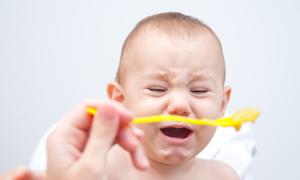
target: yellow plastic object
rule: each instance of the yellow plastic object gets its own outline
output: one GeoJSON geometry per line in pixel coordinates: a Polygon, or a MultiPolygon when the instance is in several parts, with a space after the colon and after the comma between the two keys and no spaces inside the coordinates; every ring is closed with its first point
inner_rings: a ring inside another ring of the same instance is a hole
{"type": "MultiPolygon", "coordinates": [[[[225,117],[213,120],[205,119],[195,119],[187,118],[182,116],[168,115],[160,115],[144,117],[134,118],[132,121],[133,124],[152,123],[160,122],[164,121],[168,121],[188,123],[197,125],[212,126],[233,127],[238,131],[244,123],[249,122],[250,122],[254,123],[257,118],[260,114],[260,113],[257,109],[251,108],[245,108],[243,109],[238,111],[227,117],[225,117]]],[[[88,107],[90,108],[87,108],[87,112],[92,115],[96,115],[96,109],[92,107],[88,107]]]]}

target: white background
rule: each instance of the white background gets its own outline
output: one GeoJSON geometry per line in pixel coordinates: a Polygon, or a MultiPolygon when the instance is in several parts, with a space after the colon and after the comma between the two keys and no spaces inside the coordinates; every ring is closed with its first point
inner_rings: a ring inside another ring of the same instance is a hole
{"type": "Polygon", "coordinates": [[[140,19],[146,16],[165,11],[177,11],[197,17],[205,22],[213,28],[220,38],[223,45],[227,66],[227,83],[233,87],[233,94],[229,108],[230,112],[245,106],[253,106],[261,109],[262,115],[255,125],[255,131],[258,147],[258,153],[255,160],[254,173],[255,179],[300,179],[299,168],[300,153],[299,112],[300,104],[299,91],[299,76],[300,10],[300,3],[296,0],[250,0],[246,1],[236,0],[216,1],[210,0],[202,1],[198,0],[192,1],[173,0],[157,1],[126,0],[122,1],[104,1],[88,0],[84,1],[64,0],[45,1],[41,0],[0,0],[0,155],[0,174],[18,165],[27,165],[30,157],[41,135],[52,125],[83,99],[90,97],[99,97],[106,98],[105,87],[107,82],[113,79],[120,53],[121,46],[127,34],[140,19]]]}

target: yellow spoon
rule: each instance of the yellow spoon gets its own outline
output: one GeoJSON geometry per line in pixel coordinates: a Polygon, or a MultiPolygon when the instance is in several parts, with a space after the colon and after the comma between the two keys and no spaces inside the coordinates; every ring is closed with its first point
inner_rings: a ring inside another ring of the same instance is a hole
{"type": "MultiPolygon", "coordinates": [[[[245,108],[238,111],[227,117],[225,117],[213,120],[205,119],[193,119],[181,116],[171,115],[160,115],[144,117],[134,118],[132,121],[133,124],[152,123],[160,122],[164,121],[168,121],[188,123],[197,125],[212,126],[233,127],[238,131],[242,125],[243,124],[247,122],[251,122],[254,123],[257,118],[260,114],[260,113],[257,109],[251,108],[245,108]]],[[[87,112],[92,115],[95,115],[97,110],[96,109],[92,107],[87,107],[87,112]]]]}

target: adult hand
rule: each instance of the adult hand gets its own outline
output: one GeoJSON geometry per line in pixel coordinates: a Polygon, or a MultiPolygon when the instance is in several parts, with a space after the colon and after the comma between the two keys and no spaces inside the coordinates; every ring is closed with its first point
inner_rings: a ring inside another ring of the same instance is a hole
{"type": "Polygon", "coordinates": [[[139,146],[139,139],[144,135],[140,132],[133,130],[129,124],[132,119],[132,115],[118,103],[111,101],[89,101],[91,102],[84,103],[78,107],[61,121],[61,122],[48,138],[47,143],[47,155],[48,160],[46,177],[49,179],[61,180],[59,179],[85,179],[83,180],[92,179],[104,179],[106,174],[105,171],[107,153],[114,144],[117,143],[130,153],[134,165],[137,169],[144,170],[149,166],[148,161],[142,150],[141,146],[139,146]],[[97,109],[97,112],[94,117],[86,112],[87,107],[93,107],[97,109]]]}
{"type": "Polygon", "coordinates": [[[142,133],[133,131],[129,124],[132,118],[131,113],[117,103],[112,101],[88,101],[90,102],[84,103],[77,108],[66,117],[62,121],[49,137],[47,143],[48,163],[47,178],[52,179],[99,179],[105,177],[105,170],[107,153],[114,144],[117,143],[130,153],[134,166],[142,171],[148,167],[148,161],[142,150],[141,146],[139,146],[139,139],[142,135],[142,133]],[[94,117],[86,112],[87,107],[93,107],[97,109],[97,113],[94,117]]]}
{"type": "Polygon", "coordinates": [[[54,131],[50,135],[47,140],[47,149],[48,167],[46,172],[39,172],[24,168],[18,168],[8,173],[4,176],[0,177],[1,180],[42,180],[47,179],[51,180],[80,179],[89,180],[100,179],[105,179],[105,170],[107,153],[114,144],[117,143],[129,152],[134,165],[137,169],[144,170],[149,166],[148,160],[139,145],[139,141],[142,137],[143,133],[137,129],[133,129],[129,124],[132,118],[131,113],[117,103],[112,101],[98,101],[94,102],[90,101],[81,105],[63,119],[54,131]],[[97,109],[97,113],[94,117],[86,112],[87,107],[93,107],[97,109]]]}

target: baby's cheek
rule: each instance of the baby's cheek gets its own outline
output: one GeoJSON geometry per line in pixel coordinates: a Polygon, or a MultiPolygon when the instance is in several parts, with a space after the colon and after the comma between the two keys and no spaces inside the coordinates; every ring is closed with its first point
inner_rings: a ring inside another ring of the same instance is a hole
{"type": "Polygon", "coordinates": [[[198,147],[198,151],[199,149],[200,151],[205,148],[210,141],[214,134],[216,129],[215,127],[205,126],[199,126],[196,131],[197,131],[196,134],[196,143],[198,147]]]}
{"type": "Polygon", "coordinates": [[[136,127],[143,131],[144,132],[144,136],[141,141],[142,144],[145,149],[145,150],[149,150],[153,148],[155,146],[155,142],[157,138],[157,128],[154,127],[155,124],[138,124],[134,126],[136,127]]]}
{"type": "Polygon", "coordinates": [[[163,113],[163,107],[159,101],[158,101],[143,99],[131,106],[131,110],[135,118],[136,117],[140,117],[149,116],[158,115],[163,113]]]}
{"type": "Polygon", "coordinates": [[[200,101],[200,99],[193,108],[198,119],[199,118],[205,118],[214,119],[219,117],[220,115],[218,104],[213,101],[208,100],[204,100],[200,101]]]}

